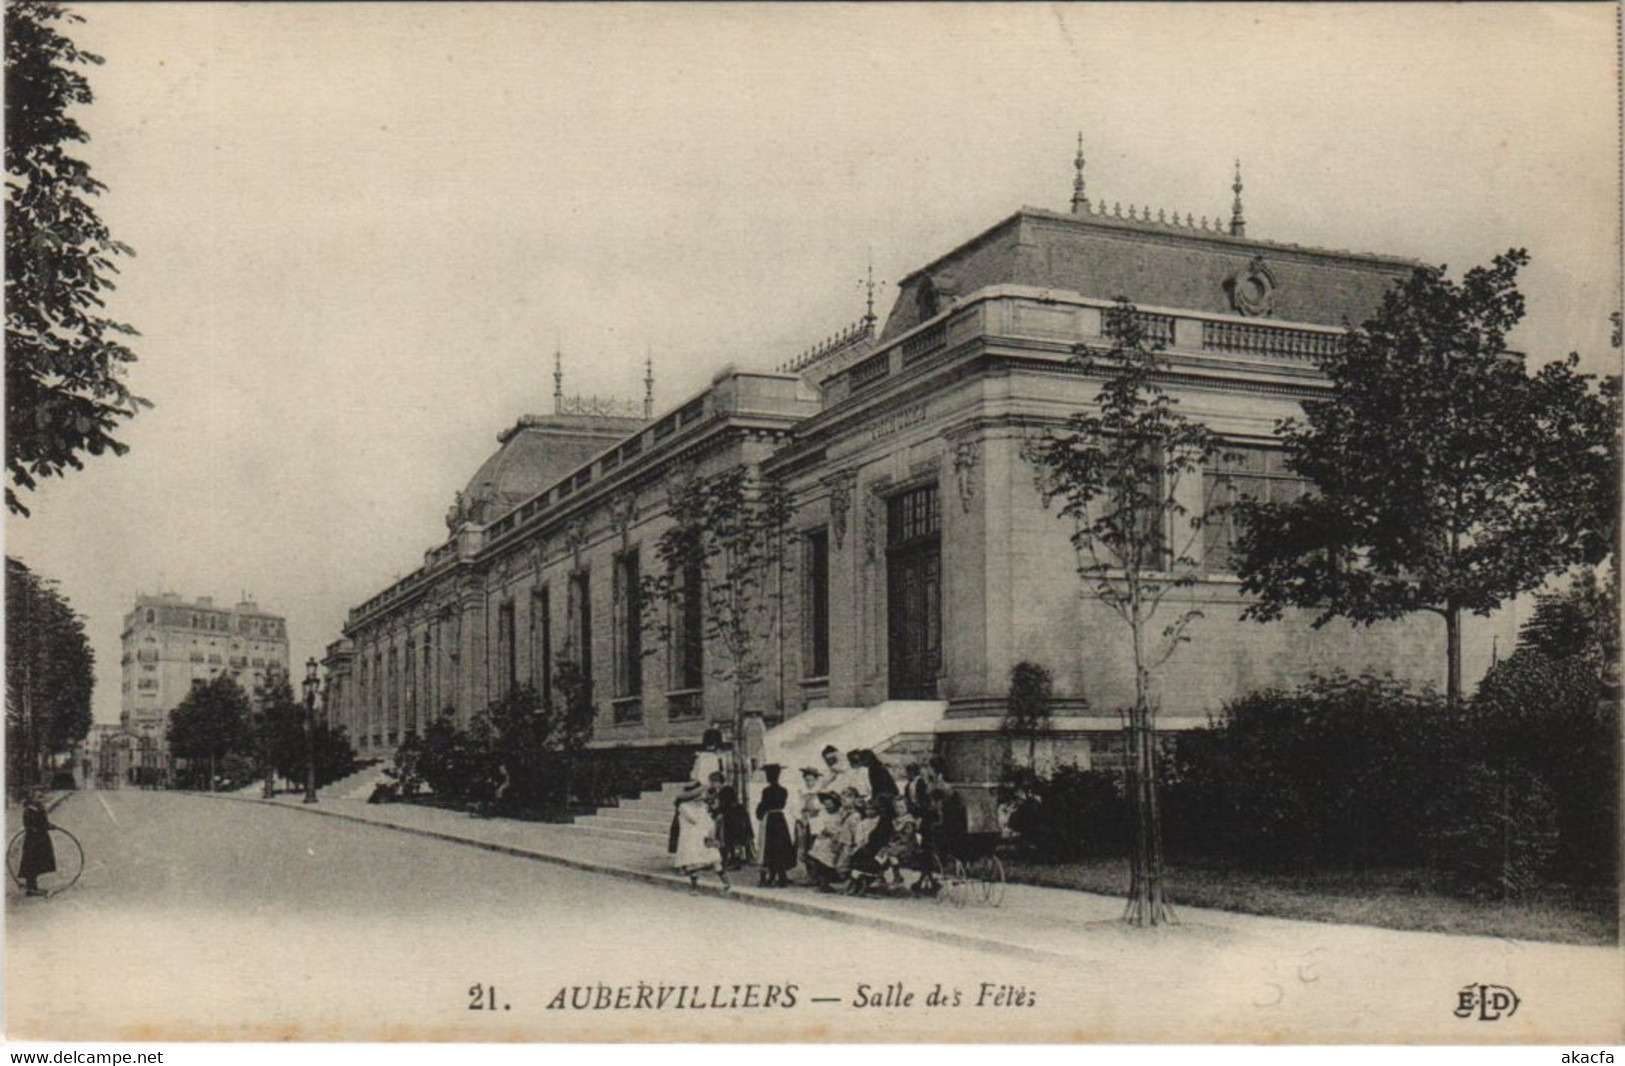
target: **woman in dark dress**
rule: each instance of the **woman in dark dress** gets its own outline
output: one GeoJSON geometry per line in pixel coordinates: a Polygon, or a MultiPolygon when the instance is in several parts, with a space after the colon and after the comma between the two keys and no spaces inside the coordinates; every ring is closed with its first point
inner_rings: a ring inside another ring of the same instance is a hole
{"type": "MultiPolygon", "coordinates": [[[[867,772],[870,794],[874,796],[883,796],[889,800],[899,796],[899,789],[893,775],[872,750],[865,749],[862,753],[863,764],[867,772]]],[[[889,802],[887,806],[888,814],[891,809],[889,802]]]]}
{"type": "Polygon", "coordinates": [[[54,849],[49,835],[50,825],[40,791],[36,788],[29,791],[23,806],[24,838],[19,873],[25,884],[26,894],[30,896],[46,896],[46,892],[38,888],[37,879],[42,875],[54,872],[56,868],[54,849]]]}
{"type": "Polygon", "coordinates": [[[737,790],[731,785],[725,784],[720,787],[717,798],[718,822],[721,833],[722,852],[724,857],[724,869],[738,869],[752,860],[754,836],[749,813],[738,797],[737,790]]]}
{"type": "Polygon", "coordinates": [[[779,782],[781,767],[776,764],[768,764],[763,768],[767,781],[756,808],[756,817],[762,824],[762,856],[760,884],[765,887],[785,887],[789,886],[788,871],[796,864],[797,858],[795,848],[784,813],[788,802],[788,792],[779,782]]]}

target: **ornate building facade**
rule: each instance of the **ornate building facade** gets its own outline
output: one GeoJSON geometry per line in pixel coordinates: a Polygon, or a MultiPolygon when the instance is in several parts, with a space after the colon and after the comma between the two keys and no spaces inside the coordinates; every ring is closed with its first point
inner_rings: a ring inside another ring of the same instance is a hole
{"type": "Polygon", "coordinates": [[[193,688],[225,672],[231,675],[252,695],[272,670],[288,677],[288,637],[284,618],[264,610],[247,598],[232,606],[216,605],[210,596],[188,601],[171,592],[155,596],[138,595],[134,607],[125,615],[122,633],[120,729],[144,751],[137,764],[145,769],[167,771],[166,736],[169,715],[193,688]]]}
{"type": "MultiPolygon", "coordinates": [[[[708,388],[648,421],[566,410],[556,389],[556,415],[519,420],[453,507],[448,539],[428,550],[422,567],[352,610],[342,638],[329,648],[330,710],[368,754],[382,755],[441,709],[465,718],[520,683],[550,693],[550,663],[563,652],[593,678],[597,746],[693,745],[707,725],[732,726],[728,686],[672,649],[645,646],[628,591],[653,563],[672,480],[749,464],[788,489],[794,508],[772,668],[754,696],[783,752],[816,733],[884,751],[937,750],[969,781],[989,778],[1012,665],[1029,660],[1053,671],[1058,719],[1047,748],[1081,763],[1114,759],[1133,678],[1126,629],[1083,591],[1067,526],[1045,503],[1022,447],[1028,438],[1094,402],[1100,383],[1071,360],[1079,346],[1108,347],[1103,315],[1119,295],[1134,300],[1147,335],[1166,347],[1165,386],[1187,413],[1220,434],[1239,463],[1226,473],[1251,494],[1274,499],[1299,491],[1277,451],[1272,427],[1325,387],[1314,361],[1416,264],[1389,256],[1315,249],[1247,237],[1238,171],[1232,217],[1223,223],[1092,203],[1084,193],[1081,154],[1071,212],[1021,209],[904,277],[884,324],[874,312],[773,372],[723,371],[708,388]]],[[[1204,615],[1161,675],[1159,728],[1199,726],[1230,697],[1337,669],[1437,681],[1442,668],[1443,629],[1426,616],[1363,628],[1312,625],[1303,611],[1269,624],[1240,621],[1244,602],[1229,560],[1235,531],[1214,525],[1194,547],[1203,575],[1184,597],[1204,615]]],[[[1191,482],[1184,504],[1200,513],[1205,485],[1191,482]]]]}

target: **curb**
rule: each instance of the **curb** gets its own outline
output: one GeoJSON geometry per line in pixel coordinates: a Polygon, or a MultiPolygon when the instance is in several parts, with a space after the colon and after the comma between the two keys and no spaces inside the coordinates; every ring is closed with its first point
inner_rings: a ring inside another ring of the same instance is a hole
{"type": "MultiPolygon", "coordinates": [[[[728,891],[710,884],[695,887],[675,876],[533,850],[513,845],[471,839],[446,832],[367,819],[318,807],[282,804],[272,801],[267,805],[288,811],[318,815],[360,825],[443,841],[590,873],[596,873],[692,895],[704,894],[738,903],[828,920],[836,923],[872,928],[925,940],[1033,961],[1078,963],[1077,955],[1024,946],[978,935],[937,929],[881,915],[856,914],[827,908],[799,900],[728,891]]],[[[205,793],[176,793],[266,806],[265,799],[205,793]]]]}

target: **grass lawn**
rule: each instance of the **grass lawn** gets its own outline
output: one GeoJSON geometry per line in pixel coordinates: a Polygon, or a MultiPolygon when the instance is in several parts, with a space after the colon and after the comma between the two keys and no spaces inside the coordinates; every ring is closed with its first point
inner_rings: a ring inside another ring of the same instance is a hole
{"type": "MultiPolygon", "coordinates": [[[[1176,908],[1181,904],[1293,919],[1369,925],[1385,928],[1593,945],[1612,945],[1618,942],[1617,897],[1607,892],[1578,893],[1555,887],[1534,899],[1518,903],[1465,899],[1439,891],[1418,871],[1260,873],[1204,863],[1180,862],[1166,866],[1166,894],[1176,908]]],[[[1012,859],[1005,861],[1009,881],[1114,895],[1125,894],[1129,877],[1127,859],[1102,859],[1047,865],[1012,859]]]]}

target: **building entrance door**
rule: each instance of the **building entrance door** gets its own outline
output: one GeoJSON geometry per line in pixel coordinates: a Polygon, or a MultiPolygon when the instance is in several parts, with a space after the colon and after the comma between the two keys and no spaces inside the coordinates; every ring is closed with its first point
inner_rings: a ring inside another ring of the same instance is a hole
{"type": "Polygon", "coordinates": [[[936,699],[941,660],[941,561],[937,486],[933,484],[904,492],[888,500],[887,594],[889,699],[936,699]]]}

